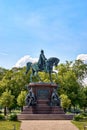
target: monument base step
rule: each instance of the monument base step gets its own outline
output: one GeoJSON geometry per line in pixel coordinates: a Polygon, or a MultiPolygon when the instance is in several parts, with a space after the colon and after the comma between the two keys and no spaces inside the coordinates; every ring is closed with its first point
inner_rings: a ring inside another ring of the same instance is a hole
{"type": "Polygon", "coordinates": [[[72,120],[73,119],[73,115],[59,114],[20,114],[16,117],[18,117],[18,120],[72,120]]]}
{"type": "Polygon", "coordinates": [[[28,107],[26,106],[24,107],[22,112],[20,113],[23,114],[65,114],[65,113],[61,107],[57,106],[54,106],[50,107],[52,106],[41,105],[39,106],[35,106],[31,107],[33,106],[28,107]]]}

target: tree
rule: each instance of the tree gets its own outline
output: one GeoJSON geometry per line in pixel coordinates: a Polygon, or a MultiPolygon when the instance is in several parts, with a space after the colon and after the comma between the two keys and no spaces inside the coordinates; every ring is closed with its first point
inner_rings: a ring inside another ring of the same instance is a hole
{"type": "Polygon", "coordinates": [[[4,106],[4,115],[8,114],[7,113],[6,108],[10,108],[13,104],[14,97],[15,96],[11,95],[11,91],[5,90],[7,91],[3,92],[0,98],[0,103],[3,108],[4,106]]]}
{"type": "Polygon", "coordinates": [[[86,65],[83,61],[79,60],[75,60],[75,62],[73,64],[72,69],[76,75],[78,79],[79,83],[82,83],[83,79],[87,76],[87,63],[86,65]]]}
{"type": "Polygon", "coordinates": [[[21,92],[18,97],[17,100],[18,105],[21,107],[21,111],[23,111],[23,107],[25,104],[26,91],[21,91],[21,92]]]}
{"type": "Polygon", "coordinates": [[[14,101],[14,105],[13,108],[16,108],[17,106],[17,98],[21,91],[26,90],[25,84],[26,85],[28,83],[29,77],[28,78],[29,74],[28,76],[25,74],[25,67],[21,68],[12,68],[12,69],[7,71],[4,76],[2,80],[0,82],[0,96],[5,90],[6,92],[6,89],[10,90],[12,95],[16,96],[15,97],[13,103],[14,101]]]}
{"type": "Polygon", "coordinates": [[[79,101],[81,101],[79,105],[80,105],[80,108],[83,108],[84,111],[84,113],[87,107],[87,86],[82,89],[80,95],[81,93],[81,100],[79,101]]]}
{"type": "Polygon", "coordinates": [[[63,94],[59,97],[61,98],[61,105],[63,108],[65,112],[66,112],[66,111],[69,107],[71,105],[71,101],[68,97],[67,95],[63,94]]]}
{"type": "Polygon", "coordinates": [[[81,61],[81,64],[78,64],[78,66],[75,66],[75,63],[74,66],[72,62],[66,62],[66,64],[60,64],[58,67],[58,81],[61,87],[59,89],[59,93],[60,95],[63,94],[67,95],[68,97],[71,101],[71,105],[75,106],[74,107],[74,108],[81,103],[82,99],[81,101],[82,95],[81,91],[83,87],[81,83],[80,83],[78,79],[80,78],[78,77],[82,75],[80,74],[84,75],[85,72],[83,74],[84,69],[83,71],[83,67],[79,68],[81,67],[79,67],[80,65],[84,66],[84,65],[81,61]],[[77,72],[78,68],[82,69],[77,72]],[[82,72],[83,73],[79,73],[81,72],[82,72]]]}
{"type": "Polygon", "coordinates": [[[4,68],[0,67],[0,81],[1,81],[8,70],[4,68]]]}

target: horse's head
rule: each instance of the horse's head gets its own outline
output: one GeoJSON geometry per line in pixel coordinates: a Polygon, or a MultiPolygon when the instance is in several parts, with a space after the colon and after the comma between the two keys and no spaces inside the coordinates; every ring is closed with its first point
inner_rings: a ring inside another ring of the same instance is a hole
{"type": "Polygon", "coordinates": [[[53,66],[57,66],[60,60],[59,59],[55,57],[52,57],[47,60],[48,66],[52,66],[53,68],[53,66]]]}
{"type": "Polygon", "coordinates": [[[57,58],[55,58],[54,66],[58,67],[57,66],[60,60],[57,58]]]}

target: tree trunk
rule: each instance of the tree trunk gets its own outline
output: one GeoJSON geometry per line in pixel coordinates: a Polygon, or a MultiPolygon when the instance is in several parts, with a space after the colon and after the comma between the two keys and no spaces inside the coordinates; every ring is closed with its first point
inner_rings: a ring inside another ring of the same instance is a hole
{"type": "Polygon", "coordinates": [[[74,112],[76,115],[76,110],[74,105],[74,112]]]}
{"type": "Polygon", "coordinates": [[[83,109],[85,114],[85,110],[86,108],[84,107],[83,109]]]}
{"type": "Polygon", "coordinates": [[[11,112],[11,108],[8,108],[9,112],[10,114],[11,112]]]}
{"type": "Polygon", "coordinates": [[[65,114],[67,109],[65,108],[64,108],[64,109],[65,114]]]}
{"type": "Polygon", "coordinates": [[[4,114],[6,117],[7,114],[6,107],[4,107],[4,114]]]}
{"type": "Polygon", "coordinates": [[[21,106],[21,113],[23,110],[23,106],[21,106]]]}
{"type": "Polygon", "coordinates": [[[71,104],[68,109],[69,112],[71,112],[71,104]]]}

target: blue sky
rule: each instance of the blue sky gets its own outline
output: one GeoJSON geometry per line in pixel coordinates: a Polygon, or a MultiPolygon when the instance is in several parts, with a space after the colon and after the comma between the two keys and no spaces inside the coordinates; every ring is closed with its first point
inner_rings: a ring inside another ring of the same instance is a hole
{"type": "Polygon", "coordinates": [[[59,58],[61,62],[65,62],[67,60],[72,61],[70,60],[75,60],[78,55],[81,54],[87,54],[87,4],[87,0],[30,0],[0,0],[0,65],[1,67],[10,68],[15,65],[18,60],[26,55],[30,55],[33,58],[38,58],[40,53],[40,49],[44,49],[45,55],[48,58],[54,56],[59,58]]]}

